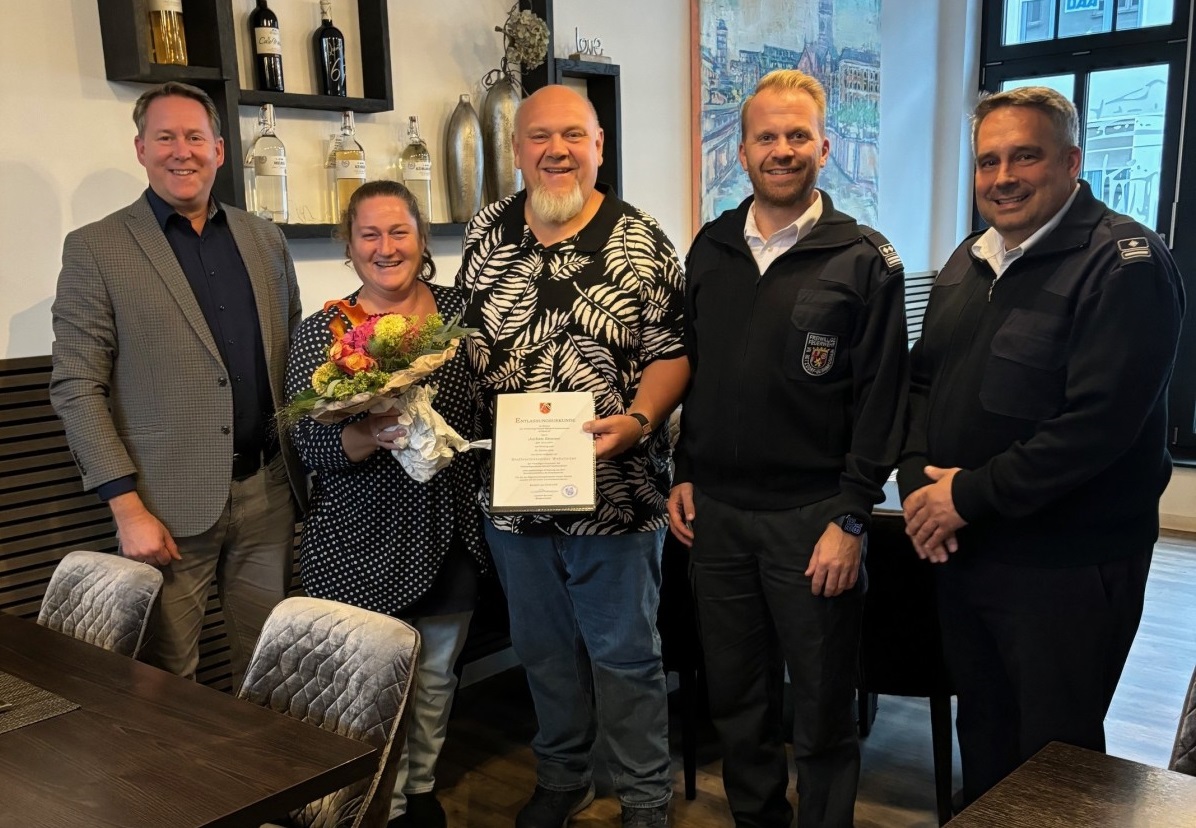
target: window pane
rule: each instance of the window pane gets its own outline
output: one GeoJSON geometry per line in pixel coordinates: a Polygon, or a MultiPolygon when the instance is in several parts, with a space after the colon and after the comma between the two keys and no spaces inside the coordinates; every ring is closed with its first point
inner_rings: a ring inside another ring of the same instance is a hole
{"type": "Polygon", "coordinates": [[[1053,39],[1056,0],[1004,0],[1004,20],[1003,45],[1011,45],[1053,39]]]}
{"type": "Polygon", "coordinates": [[[1004,80],[1001,84],[1001,91],[1030,86],[1043,86],[1053,89],[1074,102],[1075,94],[1075,76],[1071,74],[1032,77],[1004,80]]]}
{"type": "Polygon", "coordinates": [[[1059,37],[1063,38],[1110,32],[1112,28],[1113,16],[1113,4],[1119,0],[1059,0],[1059,37]]]}
{"type": "Polygon", "coordinates": [[[1160,175],[1168,78],[1168,64],[1159,64],[1095,72],[1089,75],[1081,176],[1089,182],[1095,194],[1113,209],[1131,216],[1151,228],[1157,225],[1160,175]]]}
{"type": "Polygon", "coordinates": [[[1173,22],[1175,0],[1117,0],[1117,30],[1143,28],[1168,25],[1173,22]]]}

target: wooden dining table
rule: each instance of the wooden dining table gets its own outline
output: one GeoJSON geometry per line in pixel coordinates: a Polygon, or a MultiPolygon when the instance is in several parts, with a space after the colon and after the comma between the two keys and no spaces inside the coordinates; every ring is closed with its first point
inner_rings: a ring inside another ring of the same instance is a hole
{"type": "Polygon", "coordinates": [[[0,613],[0,671],[77,704],[78,708],[0,734],[0,828],[171,828],[257,826],[374,772],[378,759],[374,748],[53,631],[12,615],[0,613]]]}
{"type": "Polygon", "coordinates": [[[1196,778],[1156,767],[1053,741],[949,822],[949,828],[1092,828],[1191,828],[1196,825],[1196,778]]]}

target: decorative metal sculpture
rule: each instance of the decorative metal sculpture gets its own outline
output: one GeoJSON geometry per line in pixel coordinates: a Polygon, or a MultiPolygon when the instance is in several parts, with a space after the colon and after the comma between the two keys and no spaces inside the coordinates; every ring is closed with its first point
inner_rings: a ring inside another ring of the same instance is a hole
{"type": "Polygon", "coordinates": [[[447,184],[451,221],[459,223],[468,222],[482,205],[484,157],[482,124],[470,101],[469,94],[462,94],[458,104],[450,118],[446,138],[446,156],[447,184]]]}

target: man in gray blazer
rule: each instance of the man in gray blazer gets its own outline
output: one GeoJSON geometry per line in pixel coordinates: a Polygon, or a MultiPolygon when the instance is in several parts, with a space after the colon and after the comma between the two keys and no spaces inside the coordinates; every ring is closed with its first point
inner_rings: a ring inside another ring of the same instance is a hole
{"type": "Polygon", "coordinates": [[[194,677],[198,664],[198,644],[209,586],[216,578],[232,652],[234,678],[239,680],[265,618],[289,587],[296,496],[303,497],[301,468],[273,426],[273,413],[283,401],[283,381],[290,334],[302,316],[293,263],[279,228],[211,198],[212,184],[225,156],[218,115],[210,98],[196,87],[169,82],[144,93],[134,108],[136,156],[147,172],[149,187],[135,203],[67,235],[52,314],[55,337],[50,395],[87,489],[95,491],[112,509],[122,555],[162,567],[165,581],[147,659],[177,674],[194,677]]]}

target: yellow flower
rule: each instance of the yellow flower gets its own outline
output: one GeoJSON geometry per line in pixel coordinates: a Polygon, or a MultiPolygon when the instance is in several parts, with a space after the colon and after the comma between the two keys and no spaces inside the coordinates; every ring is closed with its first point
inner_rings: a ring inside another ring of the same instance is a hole
{"type": "Polygon", "coordinates": [[[397,347],[408,330],[410,326],[409,320],[401,314],[389,314],[378,319],[373,331],[373,339],[386,348],[392,348],[397,347]]]}
{"type": "Polygon", "coordinates": [[[342,373],[333,362],[325,362],[314,371],[311,380],[312,388],[319,394],[325,394],[329,382],[340,377],[342,373]]]}

